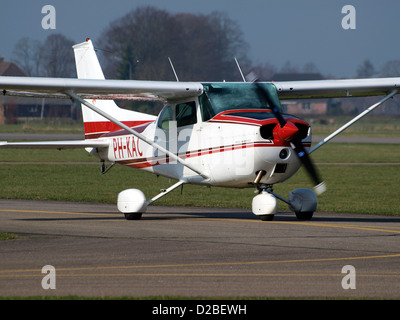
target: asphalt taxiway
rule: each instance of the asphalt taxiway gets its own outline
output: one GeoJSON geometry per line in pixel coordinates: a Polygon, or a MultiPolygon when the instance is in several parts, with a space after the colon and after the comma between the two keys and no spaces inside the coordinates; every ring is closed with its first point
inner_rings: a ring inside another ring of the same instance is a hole
{"type": "Polygon", "coordinates": [[[400,218],[379,216],[326,213],[316,213],[312,221],[299,221],[290,213],[278,213],[273,222],[262,222],[249,211],[237,209],[171,207],[151,206],[140,221],[127,221],[117,210],[115,205],[42,201],[0,200],[0,231],[19,234],[19,239],[0,241],[0,296],[65,295],[135,297],[150,296],[221,297],[343,297],[400,298],[400,218]],[[42,288],[42,281],[46,275],[41,269],[47,265],[54,266],[56,289],[46,289],[42,288]],[[356,289],[345,287],[351,280],[356,289]],[[351,266],[355,272],[346,271],[345,266],[351,266]]]}

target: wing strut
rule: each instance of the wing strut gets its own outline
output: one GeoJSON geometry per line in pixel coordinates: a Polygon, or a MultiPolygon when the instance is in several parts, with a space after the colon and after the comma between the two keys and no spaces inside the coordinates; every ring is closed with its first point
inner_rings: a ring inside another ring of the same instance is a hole
{"type": "Polygon", "coordinates": [[[172,191],[178,187],[184,184],[186,182],[181,180],[179,181],[167,189],[162,190],[160,194],[157,195],[148,201],[147,200],[147,205],[149,205],[153,203],[155,201],[172,191]]]}
{"type": "Polygon", "coordinates": [[[394,90],[391,92],[375,104],[371,106],[363,112],[351,120],[340,128],[324,139],[322,140],[309,151],[310,154],[326,143],[346,129],[356,122],[379,106],[398,93],[398,90],[394,90]]]}
{"type": "Polygon", "coordinates": [[[176,155],[153,141],[140,133],[137,132],[131,128],[90,103],[86,101],[78,95],[70,90],[64,92],[72,98],[75,99],[89,108],[117,125],[122,128],[129,132],[133,135],[138,138],[155,148],[164,153],[184,166],[206,179],[209,177],[198,170],[176,155]]]}

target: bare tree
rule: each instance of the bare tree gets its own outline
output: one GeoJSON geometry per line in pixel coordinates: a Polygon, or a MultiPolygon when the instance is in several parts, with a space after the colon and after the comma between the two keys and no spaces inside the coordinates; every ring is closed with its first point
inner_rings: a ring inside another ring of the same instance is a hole
{"type": "Polygon", "coordinates": [[[76,77],[74,57],[72,49],[73,41],[60,34],[54,34],[47,37],[44,43],[37,41],[33,41],[26,37],[19,40],[16,45],[13,52],[14,57],[13,60],[16,63],[30,76],[66,77],[76,77]]]}
{"type": "Polygon", "coordinates": [[[307,63],[303,66],[302,71],[305,73],[319,73],[319,70],[317,66],[312,62],[309,62],[307,63]]]}
{"type": "Polygon", "coordinates": [[[258,64],[252,67],[253,72],[255,73],[260,81],[269,81],[273,80],[273,76],[277,71],[275,67],[269,63],[266,63],[262,64],[258,64]]]}
{"type": "Polygon", "coordinates": [[[61,34],[54,34],[47,37],[47,38],[41,47],[41,50],[43,54],[42,60],[43,66],[43,71],[41,75],[51,77],[76,77],[75,65],[73,52],[71,48],[74,43],[61,34]]]}
{"type": "Polygon", "coordinates": [[[285,73],[299,73],[299,70],[297,65],[292,65],[291,61],[287,60],[285,63],[282,67],[280,71],[280,72],[285,73]]]}
{"type": "Polygon", "coordinates": [[[171,57],[180,80],[192,81],[201,80],[213,80],[217,81],[226,80],[240,80],[234,60],[235,55],[241,59],[241,63],[247,63],[246,48],[243,36],[238,25],[224,14],[220,13],[213,13],[209,15],[179,14],[173,15],[164,10],[160,10],[153,7],[141,7],[130,12],[123,17],[111,23],[102,36],[98,47],[113,53],[108,55],[107,64],[107,75],[113,77],[121,76],[121,68],[129,68],[134,71],[134,78],[144,80],[171,80],[175,79],[167,58],[171,57]]]}
{"type": "Polygon", "coordinates": [[[157,9],[150,7],[141,7],[130,12],[121,18],[116,20],[110,24],[109,28],[104,32],[98,45],[102,49],[106,52],[112,52],[112,54],[106,54],[107,73],[109,77],[119,77],[123,74],[129,74],[129,72],[124,71],[120,68],[130,68],[134,73],[135,79],[150,80],[166,79],[167,74],[169,47],[174,43],[170,41],[172,32],[177,32],[171,15],[166,11],[157,9]]]}
{"type": "Polygon", "coordinates": [[[42,56],[40,48],[40,41],[31,41],[28,37],[24,37],[19,40],[15,46],[13,52],[13,57],[12,61],[22,68],[29,76],[39,76],[41,72],[41,56],[42,56]]]}
{"type": "Polygon", "coordinates": [[[374,67],[370,61],[369,60],[365,60],[358,68],[357,71],[357,77],[360,78],[371,78],[376,75],[376,72],[374,67]]]}
{"type": "Polygon", "coordinates": [[[396,77],[400,76],[400,60],[393,60],[386,62],[384,66],[382,67],[381,72],[381,76],[388,77],[396,77]]]}

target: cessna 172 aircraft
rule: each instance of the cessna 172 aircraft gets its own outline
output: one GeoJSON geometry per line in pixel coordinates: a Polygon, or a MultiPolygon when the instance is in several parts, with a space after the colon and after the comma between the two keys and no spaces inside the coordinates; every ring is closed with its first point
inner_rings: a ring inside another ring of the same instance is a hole
{"type": "Polygon", "coordinates": [[[150,204],[183,184],[240,188],[252,187],[258,190],[252,202],[252,212],[263,220],[272,220],[277,210],[277,199],[284,201],[296,215],[298,219],[310,220],[317,208],[317,194],[325,191],[325,186],[308,155],[329,141],[335,136],[398,93],[400,86],[400,78],[330,80],[275,82],[224,82],[216,83],[120,80],[105,80],[91,40],[87,39],[84,43],[73,46],[76,63],[78,79],[18,77],[0,77],[0,89],[4,95],[32,97],[51,97],[72,99],[81,102],[86,140],[77,141],[0,142],[0,148],[51,148],[58,149],[83,148],[100,159],[103,173],[110,169],[105,167],[105,162],[121,164],[177,180],[175,184],[149,200],[139,189],[128,189],[118,194],[118,208],[128,220],[140,219],[150,204]],[[311,127],[307,122],[295,116],[282,113],[280,99],[376,96],[384,95],[382,99],[316,145],[311,149],[311,127]],[[287,180],[297,172],[301,165],[305,167],[315,184],[314,190],[303,188],[291,191],[288,200],[273,192],[273,185],[287,180]],[[119,108],[112,99],[125,99],[162,100],[166,103],[158,117],[142,113],[119,108]]]}

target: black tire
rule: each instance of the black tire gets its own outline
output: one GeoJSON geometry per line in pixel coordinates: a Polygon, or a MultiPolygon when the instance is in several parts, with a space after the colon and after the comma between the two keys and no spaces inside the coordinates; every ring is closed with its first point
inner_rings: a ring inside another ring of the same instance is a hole
{"type": "Polygon", "coordinates": [[[259,216],[262,221],[272,221],[274,218],[274,214],[268,214],[266,215],[261,215],[259,216]]]}
{"type": "Polygon", "coordinates": [[[140,220],[142,216],[142,213],[124,213],[126,221],[127,220],[140,220]]]}
{"type": "Polygon", "coordinates": [[[313,213],[315,212],[295,212],[296,216],[298,220],[311,220],[313,216],[313,213]]]}

